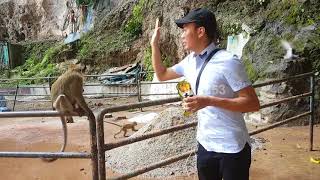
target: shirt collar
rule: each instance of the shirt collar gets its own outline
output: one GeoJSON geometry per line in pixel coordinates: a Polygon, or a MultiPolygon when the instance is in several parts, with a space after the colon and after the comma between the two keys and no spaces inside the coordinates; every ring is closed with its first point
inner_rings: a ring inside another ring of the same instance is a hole
{"type": "Polygon", "coordinates": [[[194,54],[194,58],[195,57],[199,56],[201,59],[205,59],[215,48],[215,44],[213,42],[211,43],[199,54],[198,55],[194,54]]]}

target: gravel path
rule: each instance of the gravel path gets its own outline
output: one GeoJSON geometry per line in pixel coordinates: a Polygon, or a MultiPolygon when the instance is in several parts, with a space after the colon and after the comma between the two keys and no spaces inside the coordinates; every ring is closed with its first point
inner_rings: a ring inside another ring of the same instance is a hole
{"type": "MultiPolygon", "coordinates": [[[[116,172],[121,174],[131,172],[136,169],[147,166],[154,163],[196,148],[197,143],[195,138],[196,128],[191,128],[164,135],[154,138],[117,148],[110,151],[106,152],[106,158],[107,166],[116,172]]],[[[197,117],[194,115],[187,118],[183,117],[183,112],[181,106],[177,107],[170,107],[159,114],[159,117],[143,127],[132,136],[138,136],[145,133],[170,127],[175,125],[195,121],[197,117]]],[[[161,168],[156,169],[142,175],[144,176],[154,178],[159,178],[169,176],[188,175],[196,172],[196,156],[192,156],[188,158],[161,168]]],[[[261,149],[262,147],[263,139],[252,139],[253,150],[257,148],[261,149]]]]}

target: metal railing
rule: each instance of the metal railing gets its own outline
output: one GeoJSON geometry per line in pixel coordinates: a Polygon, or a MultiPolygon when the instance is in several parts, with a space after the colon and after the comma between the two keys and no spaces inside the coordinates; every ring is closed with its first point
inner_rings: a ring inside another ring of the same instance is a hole
{"type": "MultiPolygon", "coordinates": [[[[56,77],[49,76],[47,77],[23,78],[4,79],[0,79],[0,84],[15,84],[15,87],[6,88],[7,92],[5,93],[1,91],[0,96],[11,97],[15,97],[12,99],[0,100],[1,101],[13,101],[12,111],[15,111],[16,106],[18,102],[34,102],[32,101],[41,102],[39,101],[46,102],[51,102],[49,93],[51,89],[51,85],[54,79],[58,78],[56,77]],[[22,85],[18,82],[22,80],[41,80],[45,82],[49,84],[37,85],[22,85]],[[40,89],[47,89],[46,92],[48,93],[37,94],[33,93],[25,94],[21,94],[20,91],[24,89],[29,89],[27,88],[40,89]],[[40,99],[34,100],[19,99],[19,97],[41,97],[45,99],[39,100],[40,99]],[[10,93],[7,89],[11,89],[10,93]]],[[[136,79],[134,83],[120,83],[114,84],[92,83],[85,83],[83,87],[90,87],[107,86],[110,88],[129,87],[131,88],[127,88],[126,92],[99,92],[91,93],[85,92],[84,97],[94,96],[105,97],[128,97],[133,96],[138,98],[138,102],[142,102],[142,97],[148,96],[161,95],[176,95],[176,93],[143,93],[141,87],[156,84],[176,84],[179,82],[156,82],[142,81],[140,77],[141,77],[145,74],[154,72],[150,71],[150,72],[128,73],[122,75],[128,76],[132,76],[136,79]]],[[[119,74],[105,74],[103,75],[84,75],[85,78],[93,78],[96,80],[102,77],[110,77],[119,76],[119,74]]]]}
{"type": "MultiPolygon", "coordinates": [[[[97,127],[97,134],[98,164],[99,180],[106,180],[105,152],[112,149],[137,142],[166,134],[177,131],[197,126],[197,122],[193,122],[182,125],[173,126],[168,128],[125,139],[110,143],[105,144],[104,135],[104,128],[103,119],[105,114],[119,111],[123,111],[136,108],[140,108],[158,105],[180,101],[182,99],[178,98],[172,98],[161,100],[145,102],[136,103],[127,105],[119,106],[108,108],[102,110],[97,117],[96,121],[97,127]]],[[[305,116],[309,116],[310,135],[309,151],[313,149],[313,137],[314,115],[314,74],[312,72],[298,75],[287,78],[271,81],[266,82],[253,85],[254,88],[260,87],[277,83],[298,79],[310,77],[310,91],[302,94],[286,98],[273,102],[261,105],[260,109],[269,107],[297,99],[307,97],[309,97],[310,103],[310,107],[309,111],[286,119],[281,121],[259,129],[253,131],[248,134],[254,135],[274,128],[288,123],[296,120],[305,116]]],[[[174,156],[169,158],[153,164],[146,167],[141,168],[134,171],[117,177],[109,178],[107,179],[126,179],[137,176],[152,170],[175,162],[184,159],[197,152],[197,150],[192,150],[182,154],[174,156]]]]}
{"type": "MultiPolygon", "coordinates": [[[[12,99],[0,100],[1,101],[13,101],[12,111],[14,111],[16,106],[16,102],[26,102],[35,101],[39,102],[39,100],[19,100],[18,97],[42,97],[46,99],[40,101],[46,102],[50,102],[50,93],[51,87],[53,80],[58,77],[54,77],[49,76],[47,77],[23,78],[4,79],[0,79],[0,84],[16,84],[9,88],[5,88],[6,92],[0,92],[0,96],[9,97],[15,97],[12,99]],[[39,94],[32,93],[26,94],[22,94],[18,92],[22,89],[30,89],[28,88],[39,89],[48,89],[45,91],[49,93],[39,94]],[[22,85],[18,82],[22,80],[41,80],[49,84],[42,85],[22,85]],[[12,90],[8,93],[8,89],[12,90]]],[[[138,77],[142,74],[138,73],[126,73],[125,76],[134,76],[137,82],[133,83],[126,83],[112,84],[92,83],[88,84],[88,83],[84,84],[85,87],[95,86],[95,87],[99,86],[118,87],[133,87],[127,92],[113,92],[115,93],[109,92],[84,93],[85,97],[91,96],[114,97],[118,97],[137,96],[139,102],[143,101],[140,94],[139,96],[139,92],[141,93],[139,84],[141,82],[138,77]]],[[[105,74],[103,75],[84,75],[85,78],[95,78],[97,79],[103,77],[108,77],[119,76],[119,74],[105,74]]]]}
{"type": "MultiPolygon", "coordinates": [[[[97,153],[96,122],[94,121],[89,121],[90,135],[90,137],[91,153],[71,152],[0,152],[0,159],[1,157],[12,158],[74,158],[91,159],[92,171],[92,180],[98,180],[98,162],[97,153]]],[[[36,111],[32,112],[26,111],[23,111],[19,112],[1,112],[0,114],[0,118],[7,118],[28,117],[58,117],[62,116],[56,111],[36,111]]],[[[69,115],[76,116],[76,114],[63,114],[65,115],[69,115]]]]}
{"type": "MultiPolygon", "coordinates": [[[[153,106],[176,102],[182,100],[178,97],[153,101],[141,102],[120,106],[106,108],[100,111],[95,122],[89,121],[90,131],[90,135],[91,153],[65,152],[57,152],[53,153],[45,152],[0,152],[0,157],[27,158],[37,158],[41,157],[46,158],[52,157],[63,158],[90,158],[92,163],[92,180],[105,180],[106,178],[105,152],[112,149],[144,140],[170,133],[197,126],[197,122],[192,122],[181,125],[174,126],[164,129],[147,133],[142,135],[117,141],[112,143],[105,143],[104,136],[104,126],[103,119],[105,114],[115,112],[133,109],[153,106]]],[[[304,78],[310,78],[310,91],[302,94],[278,100],[278,101],[261,105],[261,109],[301,98],[309,97],[309,111],[256,130],[249,133],[250,135],[254,135],[279,126],[289,123],[302,117],[309,116],[310,135],[309,142],[309,150],[313,150],[313,137],[314,115],[314,74],[311,72],[278,80],[270,81],[253,85],[254,88],[292,80],[304,78]]],[[[196,153],[196,150],[191,150],[155,163],[126,174],[109,179],[125,179],[133,177],[186,158],[195,153],[196,153]]],[[[38,111],[34,112],[12,112],[0,113],[0,118],[29,117],[60,117],[59,113],[55,111],[38,111]]],[[[136,86],[139,87],[139,80],[136,86]]]]}

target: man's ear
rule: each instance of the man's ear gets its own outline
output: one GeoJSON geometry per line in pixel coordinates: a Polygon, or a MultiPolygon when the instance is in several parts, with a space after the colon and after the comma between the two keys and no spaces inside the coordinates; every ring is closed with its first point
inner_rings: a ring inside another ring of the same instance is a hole
{"type": "Polygon", "coordinates": [[[198,27],[197,29],[198,37],[200,38],[204,36],[205,36],[206,32],[205,28],[203,27],[198,27]]]}

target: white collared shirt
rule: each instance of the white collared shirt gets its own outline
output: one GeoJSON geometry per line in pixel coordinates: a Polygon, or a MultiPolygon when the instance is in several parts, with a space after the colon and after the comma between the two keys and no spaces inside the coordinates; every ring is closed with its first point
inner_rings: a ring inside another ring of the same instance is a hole
{"type": "MultiPolygon", "coordinates": [[[[207,106],[197,112],[198,119],[197,134],[197,141],[208,151],[227,153],[236,153],[242,150],[247,141],[249,144],[249,135],[241,112],[235,112],[212,106],[207,106]]],[[[236,97],[236,92],[246,87],[251,85],[243,66],[237,57],[224,50],[220,50],[212,57],[204,69],[201,76],[198,89],[198,95],[215,96],[225,98],[232,98],[236,97]]],[[[198,55],[191,53],[179,63],[170,68],[178,74],[183,75],[190,84],[195,93],[195,86],[197,77],[202,65],[207,57],[215,48],[214,44],[212,43],[198,55]]]]}

